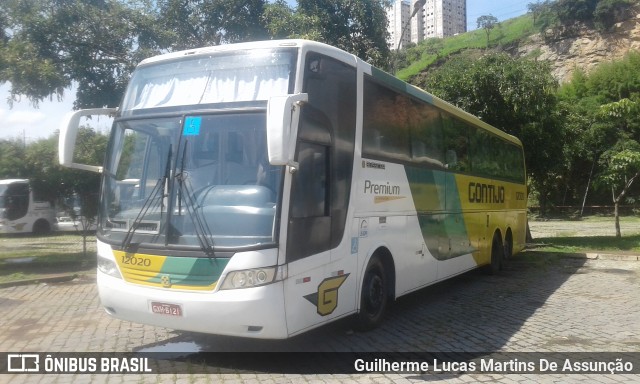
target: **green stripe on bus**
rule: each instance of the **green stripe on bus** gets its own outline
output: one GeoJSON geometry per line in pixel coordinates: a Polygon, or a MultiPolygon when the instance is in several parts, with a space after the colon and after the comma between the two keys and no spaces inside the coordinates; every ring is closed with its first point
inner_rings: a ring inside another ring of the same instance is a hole
{"type": "Polygon", "coordinates": [[[173,284],[187,286],[208,286],[213,284],[218,281],[222,272],[228,263],[229,259],[194,258],[180,257],[167,257],[160,270],[157,275],[149,280],[149,282],[156,283],[161,283],[162,275],[169,275],[173,284]]]}
{"type": "Polygon", "coordinates": [[[446,172],[424,168],[404,166],[410,186],[413,200],[417,211],[418,219],[424,241],[431,254],[438,260],[444,260],[470,253],[472,250],[469,245],[469,238],[467,232],[458,189],[454,174],[446,172]]]}

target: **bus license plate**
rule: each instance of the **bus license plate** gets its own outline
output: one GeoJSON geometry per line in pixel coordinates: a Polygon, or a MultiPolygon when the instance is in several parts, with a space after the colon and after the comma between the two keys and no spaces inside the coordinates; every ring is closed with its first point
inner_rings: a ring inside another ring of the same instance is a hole
{"type": "Polygon", "coordinates": [[[180,305],[167,303],[157,302],[151,302],[151,310],[153,313],[165,315],[181,317],[182,315],[182,308],[180,305]]]}

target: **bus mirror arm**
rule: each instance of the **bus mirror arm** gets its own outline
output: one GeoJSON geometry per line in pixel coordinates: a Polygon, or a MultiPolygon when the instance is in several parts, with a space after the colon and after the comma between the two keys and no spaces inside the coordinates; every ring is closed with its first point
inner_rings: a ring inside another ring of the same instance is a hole
{"type": "Polygon", "coordinates": [[[60,165],[71,168],[80,169],[99,173],[102,172],[102,166],[88,165],[76,163],[73,162],[73,157],[77,136],[80,126],[80,118],[94,115],[105,115],[113,117],[116,112],[116,108],[98,108],[96,109],[89,109],[70,112],[63,119],[60,126],[59,143],[59,161],[60,165]]]}
{"type": "Polygon", "coordinates": [[[290,95],[273,97],[269,99],[267,110],[267,139],[269,163],[272,165],[285,165],[289,167],[289,171],[293,173],[297,170],[298,164],[294,159],[295,153],[295,149],[301,105],[308,101],[308,94],[302,93],[290,95]]]}

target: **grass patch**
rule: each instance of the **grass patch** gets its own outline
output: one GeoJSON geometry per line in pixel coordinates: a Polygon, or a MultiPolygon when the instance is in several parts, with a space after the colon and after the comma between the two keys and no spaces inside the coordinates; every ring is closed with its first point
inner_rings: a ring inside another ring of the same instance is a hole
{"type": "MultiPolygon", "coordinates": [[[[18,258],[36,258],[44,260],[47,259],[54,259],[61,262],[76,260],[78,257],[82,257],[84,253],[84,240],[82,235],[76,234],[59,234],[53,233],[45,236],[22,235],[18,236],[14,235],[12,236],[6,235],[0,236],[0,264],[4,260],[18,258]]],[[[95,255],[96,245],[95,235],[91,235],[86,237],[86,248],[87,256],[91,257],[95,255]]]]}
{"type": "MultiPolygon", "coordinates": [[[[19,272],[8,274],[4,274],[0,273],[0,284],[4,284],[13,285],[13,283],[25,281],[34,282],[36,283],[44,281],[48,278],[54,277],[53,273],[48,273],[45,271],[41,272],[35,272],[31,273],[19,272]]],[[[80,273],[69,274],[65,273],[64,275],[58,276],[56,274],[55,278],[59,278],[70,279],[77,277],[80,273]]]]}
{"type": "Polygon", "coordinates": [[[533,242],[540,245],[537,249],[544,251],[568,253],[599,252],[624,253],[640,253],[640,233],[633,235],[629,235],[618,238],[614,236],[575,236],[559,237],[537,238],[533,242]]]}
{"type": "Polygon", "coordinates": [[[20,235],[6,235],[0,236],[0,284],[9,284],[23,280],[28,280],[36,282],[58,275],[71,276],[94,270],[96,263],[96,243],[95,236],[89,236],[86,240],[87,249],[84,253],[83,236],[76,234],[67,234],[53,233],[46,236],[20,235]]]}
{"type": "Polygon", "coordinates": [[[0,235],[0,284],[9,283],[25,280],[37,281],[53,275],[66,275],[84,273],[95,269],[96,261],[96,243],[95,236],[86,236],[86,253],[84,252],[83,235],[72,233],[52,233],[44,236],[24,235],[0,235]]]}

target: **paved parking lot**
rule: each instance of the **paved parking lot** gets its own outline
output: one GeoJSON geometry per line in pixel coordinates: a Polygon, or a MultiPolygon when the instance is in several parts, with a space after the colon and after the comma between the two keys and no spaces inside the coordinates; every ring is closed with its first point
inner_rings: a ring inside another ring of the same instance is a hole
{"type": "Polygon", "coordinates": [[[310,374],[284,373],[262,368],[258,373],[252,372],[257,355],[234,354],[221,365],[199,352],[267,352],[444,352],[538,352],[540,357],[557,352],[616,352],[612,355],[640,351],[640,261],[560,258],[538,253],[527,253],[513,260],[507,271],[497,276],[488,276],[475,271],[404,297],[396,303],[382,327],[367,333],[352,332],[347,321],[338,322],[286,341],[248,340],[180,332],[120,321],[107,316],[99,305],[95,283],[91,274],[67,283],[20,286],[0,289],[0,307],[3,312],[0,329],[0,352],[172,352],[176,365],[203,360],[205,373],[197,369],[192,373],[184,369],[170,375],[7,375],[0,375],[0,382],[56,383],[87,382],[164,382],[197,383],[217,382],[312,383],[404,383],[430,381],[458,383],[483,381],[512,382],[640,382],[640,374],[613,375],[498,373],[367,373],[330,375],[320,370],[310,374]]]}

